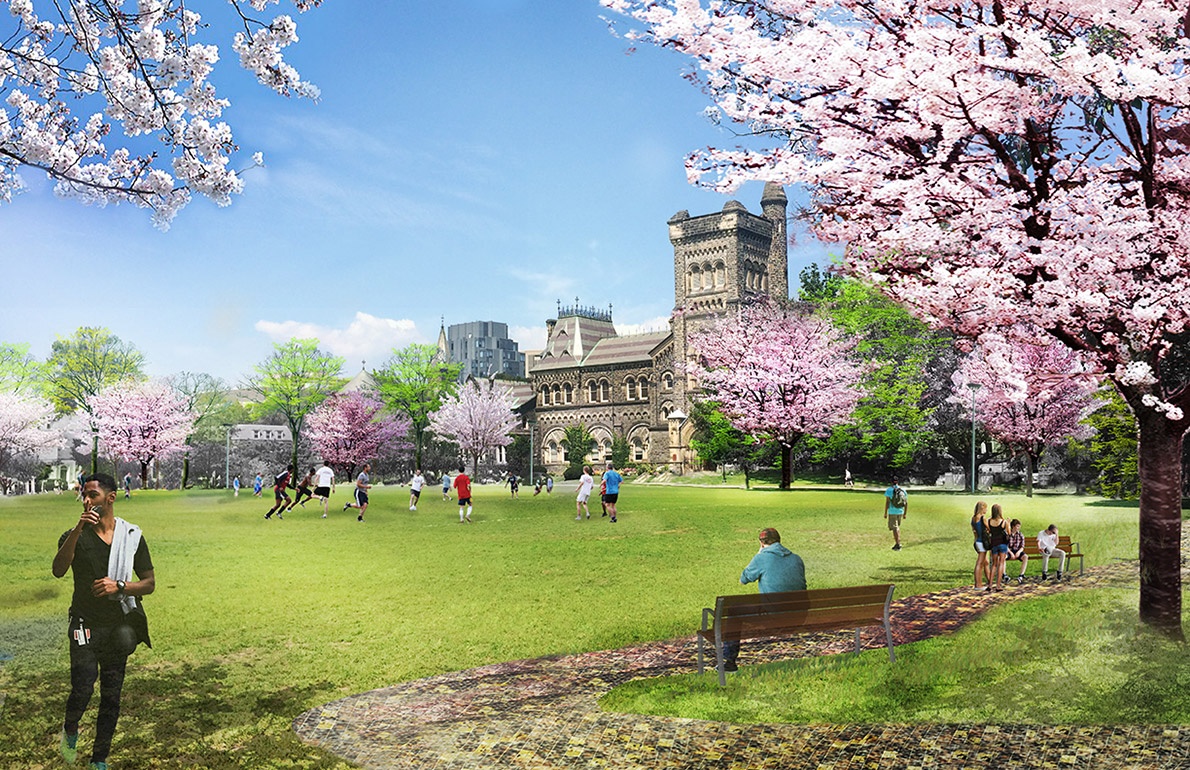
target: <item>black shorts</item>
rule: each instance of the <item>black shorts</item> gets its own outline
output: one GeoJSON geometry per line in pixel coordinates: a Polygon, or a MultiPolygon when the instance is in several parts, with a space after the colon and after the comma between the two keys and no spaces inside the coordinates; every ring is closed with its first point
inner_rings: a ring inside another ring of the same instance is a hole
{"type": "Polygon", "coordinates": [[[276,486],[274,490],[275,494],[275,500],[279,501],[283,499],[288,500],[290,499],[288,495],[284,489],[276,488],[276,486]]]}
{"type": "Polygon", "coordinates": [[[471,497],[465,497],[467,498],[459,497],[458,503],[460,506],[469,505],[471,502],[471,497]]]}
{"type": "Polygon", "coordinates": [[[314,489],[314,496],[321,497],[330,497],[330,487],[323,486],[319,486],[314,489]]]}
{"type": "Polygon", "coordinates": [[[420,490],[413,490],[412,489],[411,494],[414,500],[418,500],[420,496],[420,490]]]}
{"type": "Polygon", "coordinates": [[[618,499],[618,493],[606,493],[604,496],[604,502],[611,504],[615,504],[618,499]]]}
{"type": "Polygon", "coordinates": [[[363,506],[369,504],[368,495],[366,491],[357,487],[355,494],[356,505],[363,506]]]}

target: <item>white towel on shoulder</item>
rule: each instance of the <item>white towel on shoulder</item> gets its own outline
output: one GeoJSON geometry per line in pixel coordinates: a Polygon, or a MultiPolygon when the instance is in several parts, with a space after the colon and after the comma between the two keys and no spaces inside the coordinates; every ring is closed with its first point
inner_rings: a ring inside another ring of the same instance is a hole
{"type": "MultiPolygon", "coordinates": [[[[108,577],[113,580],[128,582],[132,581],[133,561],[143,533],[139,527],[115,516],[115,528],[112,541],[108,567],[108,577]]],[[[123,612],[127,614],[136,608],[136,597],[116,594],[109,598],[120,602],[123,612]]]]}

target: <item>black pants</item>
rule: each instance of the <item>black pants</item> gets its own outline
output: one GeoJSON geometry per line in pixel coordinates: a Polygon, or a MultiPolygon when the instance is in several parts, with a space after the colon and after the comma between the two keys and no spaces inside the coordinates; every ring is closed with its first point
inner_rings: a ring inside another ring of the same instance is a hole
{"type": "Polygon", "coordinates": [[[99,645],[103,631],[94,628],[91,643],[80,647],[71,639],[70,644],[71,676],[71,692],[66,705],[64,729],[68,734],[78,734],[80,720],[91,698],[96,680],[100,681],[100,698],[91,762],[106,762],[120,712],[120,702],[128,655],[114,654],[104,651],[99,645]]]}

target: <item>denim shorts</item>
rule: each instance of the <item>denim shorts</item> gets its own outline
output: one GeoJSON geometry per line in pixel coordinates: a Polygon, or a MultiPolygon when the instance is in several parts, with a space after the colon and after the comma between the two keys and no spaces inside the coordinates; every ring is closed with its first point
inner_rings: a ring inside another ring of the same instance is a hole
{"type": "Polygon", "coordinates": [[[977,553],[983,553],[987,552],[987,548],[986,548],[981,540],[974,540],[974,548],[977,553]]]}
{"type": "Polygon", "coordinates": [[[990,553],[995,554],[1008,554],[1008,548],[1007,544],[1000,544],[994,546],[990,549],[990,553]]]}

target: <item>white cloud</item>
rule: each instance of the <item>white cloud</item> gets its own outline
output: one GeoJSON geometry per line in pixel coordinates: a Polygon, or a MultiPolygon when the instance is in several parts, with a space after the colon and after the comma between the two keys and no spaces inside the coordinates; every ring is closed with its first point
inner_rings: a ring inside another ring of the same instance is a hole
{"type": "Polygon", "coordinates": [[[653,332],[670,331],[669,316],[659,316],[654,318],[645,320],[639,323],[615,323],[616,332],[620,335],[629,335],[653,332]]]}
{"type": "Polygon", "coordinates": [[[309,323],[289,320],[282,322],[260,320],[255,323],[256,330],[264,333],[276,341],[286,341],[292,338],[316,338],[324,349],[347,360],[347,369],[353,369],[355,360],[370,360],[373,366],[378,366],[390,356],[392,349],[402,347],[411,343],[424,343],[428,340],[417,328],[413,321],[406,319],[399,320],[380,318],[359,311],[346,329],[336,329],[309,323]]]}
{"type": "Polygon", "coordinates": [[[540,350],[545,347],[546,339],[546,332],[545,323],[540,324],[542,325],[531,327],[509,325],[509,336],[518,343],[518,349],[522,351],[529,350],[540,350]]]}

